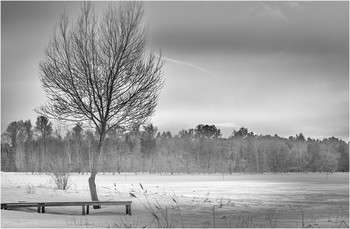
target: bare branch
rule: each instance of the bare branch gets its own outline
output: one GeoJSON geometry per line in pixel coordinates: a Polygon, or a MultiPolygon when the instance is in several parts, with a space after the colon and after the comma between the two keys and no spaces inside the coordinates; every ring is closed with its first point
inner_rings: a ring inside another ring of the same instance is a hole
{"type": "Polygon", "coordinates": [[[57,32],[55,31],[53,37],[45,50],[45,58],[40,64],[40,79],[49,101],[35,111],[41,114],[63,121],[77,121],[95,127],[103,137],[111,129],[117,126],[124,128],[135,123],[145,122],[154,112],[160,90],[164,83],[161,70],[164,63],[161,58],[151,54],[146,58],[146,30],[140,26],[143,14],[142,2],[130,2],[117,5],[110,4],[102,19],[98,22],[90,2],[84,2],[81,8],[81,15],[75,24],[70,24],[66,14],[62,14],[57,32]]]}

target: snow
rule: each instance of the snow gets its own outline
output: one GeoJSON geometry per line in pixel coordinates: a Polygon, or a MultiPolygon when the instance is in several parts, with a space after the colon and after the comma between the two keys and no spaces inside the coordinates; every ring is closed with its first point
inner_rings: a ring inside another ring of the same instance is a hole
{"type": "MultiPolygon", "coordinates": [[[[1,210],[1,227],[6,228],[11,227],[44,228],[57,227],[61,228],[82,227],[155,227],[159,225],[148,208],[156,214],[168,226],[183,227],[302,227],[302,215],[304,215],[304,226],[336,227],[349,225],[349,173],[324,174],[242,174],[224,175],[220,174],[206,175],[188,175],[184,174],[176,175],[124,174],[99,174],[96,178],[97,187],[100,200],[132,200],[132,216],[125,215],[125,206],[104,206],[97,210],[91,209],[89,215],[81,216],[81,207],[46,207],[46,214],[38,213],[36,208],[24,208],[13,210],[1,210]],[[138,198],[132,198],[129,193],[133,193],[138,198]]],[[[43,174],[17,173],[1,173],[1,202],[36,201],[79,201],[90,200],[90,196],[87,182],[89,175],[73,174],[70,181],[71,185],[67,191],[55,189],[50,176],[43,174]]]]}

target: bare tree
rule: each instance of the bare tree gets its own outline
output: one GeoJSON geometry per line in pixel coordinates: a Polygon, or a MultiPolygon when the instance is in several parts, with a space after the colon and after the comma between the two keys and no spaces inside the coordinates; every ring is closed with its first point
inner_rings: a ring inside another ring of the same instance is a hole
{"type": "Polygon", "coordinates": [[[33,137],[33,132],[32,125],[30,120],[28,120],[24,122],[24,126],[26,135],[25,147],[27,152],[26,151],[25,158],[25,170],[28,171],[29,169],[29,162],[31,155],[32,157],[33,151],[33,141],[32,143],[33,137]]]}
{"type": "Polygon", "coordinates": [[[85,139],[87,146],[88,153],[87,151],[88,159],[88,167],[90,171],[92,168],[92,160],[93,144],[95,139],[94,134],[91,130],[87,130],[85,133],[85,139]]]}
{"type": "Polygon", "coordinates": [[[47,117],[43,116],[38,116],[36,122],[35,131],[37,132],[39,139],[41,142],[43,146],[43,153],[40,148],[39,151],[39,172],[43,172],[44,170],[44,165],[46,164],[45,159],[47,151],[47,141],[48,139],[51,135],[53,131],[52,124],[47,117]]]}
{"type": "Polygon", "coordinates": [[[82,154],[81,156],[82,144],[83,136],[82,134],[83,130],[80,124],[76,124],[74,128],[72,130],[72,136],[73,146],[76,156],[77,166],[77,170],[79,174],[82,172],[82,154]]]}
{"type": "Polygon", "coordinates": [[[46,105],[39,108],[37,112],[59,120],[79,122],[96,129],[99,135],[97,151],[93,156],[93,162],[89,184],[90,191],[92,200],[98,200],[95,182],[95,177],[98,171],[101,154],[105,137],[110,129],[127,127],[136,123],[144,123],[150,115],[152,115],[155,109],[159,92],[164,83],[161,69],[164,63],[161,59],[152,53],[146,57],[146,29],[140,26],[143,13],[143,8],[141,3],[134,2],[122,3],[118,6],[111,4],[99,23],[89,2],[82,4],[81,15],[74,26],[69,27],[68,17],[64,14],[61,18],[59,25],[45,51],[45,58],[40,64],[40,80],[49,100],[46,105]]]}
{"type": "Polygon", "coordinates": [[[16,122],[17,121],[12,122],[7,126],[6,130],[2,136],[3,137],[8,139],[3,139],[11,144],[11,146],[9,150],[9,167],[11,171],[17,171],[16,162],[16,154],[18,143],[18,141],[20,138],[21,131],[22,125],[21,121],[16,122]]]}

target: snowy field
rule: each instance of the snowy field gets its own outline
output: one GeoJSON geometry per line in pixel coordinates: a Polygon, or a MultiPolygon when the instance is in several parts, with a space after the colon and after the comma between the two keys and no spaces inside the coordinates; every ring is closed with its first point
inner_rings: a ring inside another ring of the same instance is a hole
{"type": "MultiPolygon", "coordinates": [[[[13,210],[1,210],[1,227],[55,227],[64,228],[81,227],[86,228],[107,227],[197,227],[201,228],[212,227],[300,227],[349,227],[349,173],[323,174],[308,174],[269,174],[247,175],[240,174],[226,175],[219,174],[213,175],[174,175],[122,174],[118,175],[106,174],[99,174],[96,178],[97,187],[100,200],[132,200],[132,216],[125,215],[125,206],[104,206],[97,210],[91,209],[89,215],[81,216],[81,207],[46,207],[46,214],[38,214],[36,208],[24,208],[13,210]],[[137,198],[131,197],[129,193],[133,193],[137,198]]],[[[87,180],[89,175],[72,175],[70,180],[71,186],[67,191],[56,190],[49,175],[44,175],[12,173],[1,173],[1,202],[36,201],[69,201],[90,200],[87,180]]]]}

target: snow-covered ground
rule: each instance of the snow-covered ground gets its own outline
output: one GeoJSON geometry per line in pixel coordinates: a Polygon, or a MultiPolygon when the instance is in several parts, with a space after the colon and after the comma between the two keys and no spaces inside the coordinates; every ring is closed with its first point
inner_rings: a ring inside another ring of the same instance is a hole
{"type": "MultiPolygon", "coordinates": [[[[84,227],[154,227],[163,226],[186,227],[300,227],[314,226],[325,227],[349,227],[349,173],[321,174],[312,174],[265,174],[245,175],[241,174],[225,175],[220,174],[210,175],[179,175],[117,174],[100,174],[96,177],[96,181],[100,200],[132,200],[132,216],[125,215],[125,206],[104,206],[97,210],[91,209],[89,215],[81,216],[81,207],[46,207],[46,214],[38,214],[36,208],[24,208],[13,210],[1,210],[1,227],[84,227]],[[129,193],[133,193],[137,198],[131,197],[129,193]],[[159,222],[153,213],[158,217],[159,222]]],[[[1,173],[1,202],[36,201],[69,201],[90,200],[90,196],[87,183],[88,175],[75,174],[71,176],[71,187],[66,191],[56,190],[49,175],[10,173],[1,173]]]]}

